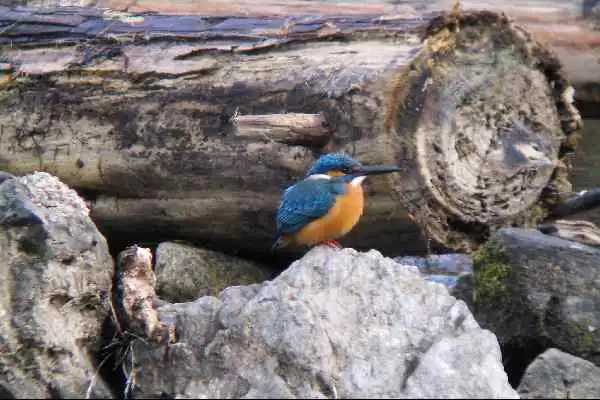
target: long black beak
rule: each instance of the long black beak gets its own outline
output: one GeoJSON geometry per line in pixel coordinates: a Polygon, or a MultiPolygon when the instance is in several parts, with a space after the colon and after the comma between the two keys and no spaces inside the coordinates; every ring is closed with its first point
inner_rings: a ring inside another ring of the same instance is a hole
{"type": "Polygon", "coordinates": [[[396,165],[368,165],[366,166],[358,166],[353,170],[352,175],[360,176],[367,175],[373,175],[390,173],[395,172],[399,172],[404,169],[396,165]]]}

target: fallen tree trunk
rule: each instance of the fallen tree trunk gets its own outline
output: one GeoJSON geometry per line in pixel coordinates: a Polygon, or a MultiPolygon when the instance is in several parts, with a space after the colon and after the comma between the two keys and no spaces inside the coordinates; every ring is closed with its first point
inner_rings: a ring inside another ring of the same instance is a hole
{"type": "MultiPolygon", "coordinates": [[[[554,51],[563,65],[566,76],[577,90],[575,96],[584,118],[600,118],[600,68],[592,67],[600,64],[600,0],[507,0],[499,2],[476,0],[461,0],[460,4],[464,11],[483,10],[504,13],[533,34],[534,38],[541,41],[554,51]]],[[[207,2],[203,1],[173,0],[167,2],[160,0],[18,0],[13,2],[35,7],[78,6],[92,6],[133,13],[155,13],[165,15],[200,15],[214,17],[286,18],[291,15],[298,16],[314,15],[325,16],[363,16],[367,14],[400,19],[414,18],[450,10],[456,0],[366,0],[359,2],[347,2],[343,0],[288,0],[284,2],[276,0],[218,0],[207,2]]]]}
{"type": "Polygon", "coordinates": [[[137,241],[149,238],[186,238],[227,247],[264,252],[269,248],[274,232],[273,218],[282,189],[301,177],[319,153],[343,149],[364,162],[396,162],[409,168],[407,174],[373,179],[368,185],[366,215],[344,244],[406,253],[424,250],[426,242],[453,249],[467,249],[483,241],[492,229],[508,225],[535,226],[549,206],[570,190],[562,158],[573,151],[582,122],[573,104],[573,91],[554,56],[506,17],[488,12],[418,16],[412,19],[357,16],[288,19],[175,17],[155,15],[107,20],[106,14],[90,10],[40,14],[22,19],[2,33],[5,77],[0,93],[0,169],[19,174],[40,168],[53,173],[91,199],[92,216],[103,230],[131,234],[137,241]],[[421,241],[414,237],[418,231],[427,233],[421,241]],[[414,221],[405,218],[407,211],[416,217],[414,221]]]}

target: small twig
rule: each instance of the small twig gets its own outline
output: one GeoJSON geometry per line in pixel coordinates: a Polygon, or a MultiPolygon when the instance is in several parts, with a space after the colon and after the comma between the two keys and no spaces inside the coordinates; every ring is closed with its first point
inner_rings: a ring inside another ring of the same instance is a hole
{"type": "Polygon", "coordinates": [[[132,345],[129,346],[130,358],[130,370],[128,374],[125,369],[125,365],[123,363],[123,371],[127,378],[127,379],[123,394],[125,399],[128,399],[131,389],[135,384],[135,368],[134,364],[135,364],[134,354],[133,350],[132,345]]]}
{"type": "Polygon", "coordinates": [[[123,336],[123,331],[117,316],[112,299],[113,298],[109,299],[109,303],[111,312],[114,322],[115,327],[116,327],[118,332],[121,337],[123,336]]]}
{"type": "Polygon", "coordinates": [[[117,367],[120,366],[124,374],[127,376],[127,373],[125,367],[125,360],[127,357],[131,347],[132,346],[128,343],[125,348],[125,351],[121,354],[119,359],[116,363],[114,369],[116,370],[117,367]]]}
{"type": "Polygon", "coordinates": [[[135,341],[136,340],[139,340],[146,344],[148,344],[148,343],[147,339],[141,336],[140,336],[133,332],[129,331],[126,332],[129,337],[133,337],[135,341]]]}
{"type": "Polygon", "coordinates": [[[113,336],[113,338],[111,342],[102,348],[102,350],[107,350],[115,346],[122,344],[123,343],[119,340],[118,340],[116,336],[113,336]]]}
{"type": "Polygon", "coordinates": [[[337,391],[335,384],[336,383],[332,381],[331,383],[331,387],[333,396],[333,399],[339,399],[337,391]]]}
{"type": "Polygon", "coordinates": [[[93,388],[95,385],[97,377],[99,374],[102,367],[106,361],[110,358],[110,354],[108,354],[97,367],[95,372],[91,380],[87,390],[86,393],[86,399],[90,399],[93,388]]]}

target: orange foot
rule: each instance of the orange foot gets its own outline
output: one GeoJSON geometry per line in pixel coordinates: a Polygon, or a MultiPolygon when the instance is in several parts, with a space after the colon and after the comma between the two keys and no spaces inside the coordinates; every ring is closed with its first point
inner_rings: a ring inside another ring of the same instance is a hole
{"type": "Polygon", "coordinates": [[[342,247],[341,245],[338,241],[334,240],[330,240],[326,242],[325,243],[325,244],[331,247],[341,249],[342,247]]]}

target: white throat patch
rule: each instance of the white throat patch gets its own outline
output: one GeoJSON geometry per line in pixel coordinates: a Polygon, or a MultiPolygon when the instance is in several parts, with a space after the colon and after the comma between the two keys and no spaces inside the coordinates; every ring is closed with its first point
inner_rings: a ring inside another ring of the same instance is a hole
{"type": "MultiPolygon", "coordinates": [[[[307,177],[306,179],[317,180],[321,179],[322,180],[331,180],[332,176],[325,174],[315,174],[307,177]]],[[[350,183],[352,185],[356,187],[360,186],[367,176],[359,176],[354,178],[353,178],[350,183]]]]}
{"type": "Polygon", "coordinates": [[[364,180],[365,180],[367,176],[359,176],[352,179],[351,184],[356,187],[360,186],[364,180]]]}
{"type": "Polygon", "coordinates": [[[315,180],[317,179],[330,180],[332,177],[326,174],[315,174],[307,177],[306,179],[311,179],[315,180]]]}

